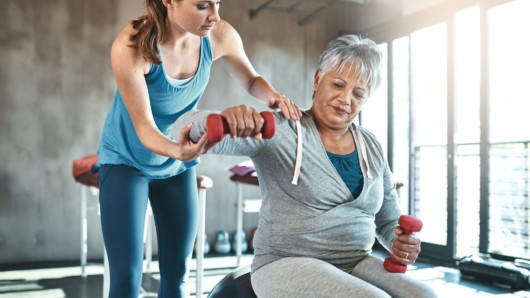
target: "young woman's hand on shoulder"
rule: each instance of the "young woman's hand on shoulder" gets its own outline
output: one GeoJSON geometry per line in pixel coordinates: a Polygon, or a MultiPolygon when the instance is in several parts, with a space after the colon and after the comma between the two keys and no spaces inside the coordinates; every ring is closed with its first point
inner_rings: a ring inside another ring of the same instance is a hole
{"type": "Polygon", "coordinates": [[[301,117],[301,111],[288,97],[274,89],[271,84],[254,69],[245,52],[242,40],[238,33],[228,22],[221,20],[216,24],[211,33],[211,37],[214,56],[214,60],[219,59],[223,64],[226,70],[237,80],[238,80],[248,93],[259,99],[271,109],[280,109],[288,119],[296,120],[301,117]]]}

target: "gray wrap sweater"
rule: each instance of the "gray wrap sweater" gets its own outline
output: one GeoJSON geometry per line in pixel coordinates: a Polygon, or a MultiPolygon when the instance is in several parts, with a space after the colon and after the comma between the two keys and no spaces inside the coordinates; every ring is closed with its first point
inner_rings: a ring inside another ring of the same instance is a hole
{"type": "MultiPolygon", "coordinates": [[[[379,143],[373,134],[358,126],[352,125],[350,129],[358,149],[365,140],[367,165],[363,163],[362,150],[358,150],[364,178],[364,184],[360,197],[354,198],[328,157],[312,117],[304,112],[301,120],[302,152],[301,170],[297,186],[291,183],[293,176],[297,151],[297,122],[286,119],[281,112],[274,113],[277,122],[276,133],[272,139],[258,141],[251,138],[239,138],[233,139],[227,136],[208,152],[212,154],[248,156],[254,163],[259,179],[263,202],[260,211],[258,227],[254,240],[255,255],[252,265],[252,272],[269,263],[285,257],[309,257],[323,260],[343,270],[351,270],[359,259],[370,254],[376,237],[386,249],[390,249],[395,236],[394,232],[400,212],[398,198],[392,175],[379,143]]],[[[194,121],[190,137],[196,141],[204,133],[207,115],[215,112],[205,110],[199,111],[193,110],[180,117],[173,130],[173,136],[177,141],[181,128],[194,121]]]]}

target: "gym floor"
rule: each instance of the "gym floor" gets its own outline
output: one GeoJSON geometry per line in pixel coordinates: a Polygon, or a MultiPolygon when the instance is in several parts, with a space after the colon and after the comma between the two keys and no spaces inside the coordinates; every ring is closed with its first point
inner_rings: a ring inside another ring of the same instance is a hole
{"type": "MultiPolygon", "coordinates": [[[[75,264],[58,264],[50,265],[45,268],[30,265],[18,266],[0,267],[0,298],[58,298],[62,297],[73,298],[98,298],[102,297],[103,278],[102,280],[103,265],[95,263],[87,266],[88,276],[84,278],[80,276],[80,267],[75,264]]],[[[414,266],[409,266],[407,273],[430,284],[438,292],[440,297],[502,297],[515,298],[525,297],[530,298],[530,291],[513,291],[503,286],[460,278],[459,271],[452,268],[431,265],[419,262],[414,266]]],[[[209,256],[205,258],[204,265],[206,269],[203,284],[205,294],[201,297],[206,297],[209,292],[217,283],[221,279],[236,267],[236,256],[209,256]]],[[[155,297],[149,293],[156,292],[159,278],[158,270],[150,274],[143,274],[142,288],[147,293],[142,297],[155,297]]],[[[195,261],[193,259],[190,276],[190,287],[192,291],[192,297],[195,297],[195,261]]],[[[241,260],[241,265],[251,264],[252,255],[244,255],[241,260]]],[[[156,260],[151,267],[158,268],[156,260]]]]}

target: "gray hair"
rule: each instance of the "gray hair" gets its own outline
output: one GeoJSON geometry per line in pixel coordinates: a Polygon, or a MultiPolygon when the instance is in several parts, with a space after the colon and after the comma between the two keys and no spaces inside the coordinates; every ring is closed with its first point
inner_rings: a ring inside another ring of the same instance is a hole
{"type": "Polygon", "coordinates": [[[350,63],[355,66],[355,74],[361,81],[366,83],[369,95],[378,87],[381,81],[381,73],[380,71],[383,54],[375,42],[369,39],[360,37],[356,35],[343,35],[328,43],[326,48],[320,56],[318,68],[323,74],[333,69],[341,71],[346,64],[350,63]]]}

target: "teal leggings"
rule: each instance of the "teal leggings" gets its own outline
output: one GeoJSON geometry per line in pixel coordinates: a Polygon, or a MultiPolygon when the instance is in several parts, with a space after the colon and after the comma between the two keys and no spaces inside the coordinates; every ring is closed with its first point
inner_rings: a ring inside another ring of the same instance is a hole
{"type": "Polygon", "coordinates": [[[140,291],[143,266],[144,244],[143,240],[144,226],[147,205],[149,200],[154,215],[158,244],[158,256],[160,271],[160,282],[157,296],[161,298],[176,297],[189,297],[189,289],[187,285],[189,266],[196,234],[197,214],[197,197],[196,174],[195,169],[191,168],[181,174],[165,179],[154,180],[148,178],[135,168],[123,165],[102,165],[100,172],[100,195],[101,221],[104,241],[108,256],[110,271],[110,298],[137,298],[140,291]]]}

